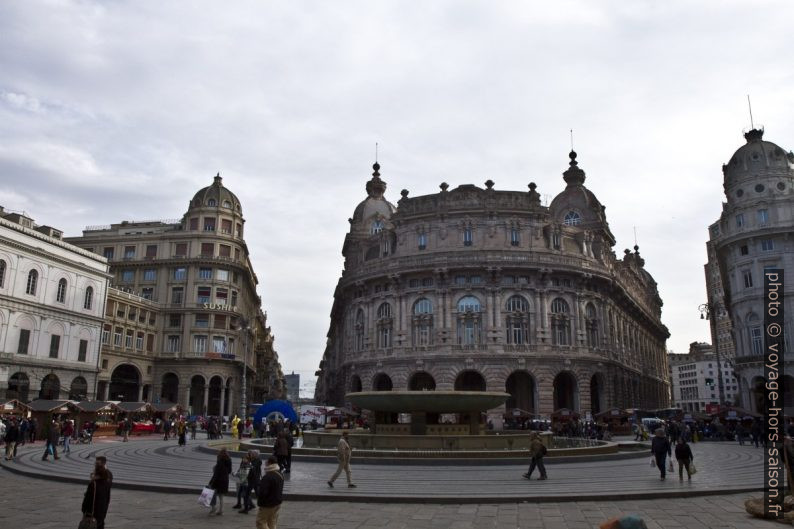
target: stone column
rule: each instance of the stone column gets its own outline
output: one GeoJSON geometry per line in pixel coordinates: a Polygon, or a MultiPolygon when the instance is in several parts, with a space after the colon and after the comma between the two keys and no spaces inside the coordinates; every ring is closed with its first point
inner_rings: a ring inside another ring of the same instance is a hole
{"type": "MultiPolygon", "coordinates": [[[[222,418],[224,415],[225,395],[227,387],[224,383],[221,387],[220,402],[220,410],[219,414],[222,418]]],[[[233,414],[229,414],[230,416],[233,414]]]]}
{"type": "Polygon", "coordinates": [[[138,385],[138,395],[137,400],[138,402],[142,402],[143,398],[143,392],[144,386],[142,383],[138,385]]]}
{"type": "Polygon", "coordinates": [[[206,415],[208,410],[208,404],[209,386],[206,382],[203,388],[203,404],[202,415],[206,415]]]}

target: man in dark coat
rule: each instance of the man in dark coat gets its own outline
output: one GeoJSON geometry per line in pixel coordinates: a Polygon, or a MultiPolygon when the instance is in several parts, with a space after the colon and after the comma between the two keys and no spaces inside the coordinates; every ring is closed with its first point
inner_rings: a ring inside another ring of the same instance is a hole
{"type": "Polygon", "coordinates": [[[679,438],[675,447],[675,456],[679,465],[679,479],[683,481],[683,470],[686,468],[688,479],[691,480],[690,466],[693,461],[693,455],[690,446],[683,439],[679,438]]]}
{"type": "Polygon", "coordinates": [[[109,479],[108,472],[103,465],[97,463],[96,465],[83,500],[81,510],[85,516],[91,516],[96,519],[97,525],[97,529],[104,529],[104,524],[110,501],[110,493],[111,483],[109,479]]]}
{"type": "Polygon", "coordinates": [[[4,441],[5,441],[5,460],[12,460],[16,454],[16,448],[19,438],[19,427],[18,427],[15,419],[11,419],[8,424],[6,429],[4,441]]]}
{"type": "Polygon", "coordinates": [[[245,495],[244,508],[240,513],[246,514],[254,508],[252,497],[252,495],[256,495],[262,475],[262,462],[259,456],[259,450],[253,450],[248,453],[250,454],[251,466],[247,478],[247,490],[245,495]]]}
{"type": "Polygon", "coordinates": [[[58,442],[60,435],[60,426],[54,419],[50,424],[48,430],[45,432],[46,438],[45,450],[41,460],[47,460],[51,450],[55,460],[60,459],[57,450],[58,442]]]}
{"type": "Polygon", "coordinates": [[[276,529],[282,497],[284,480],[280,473],[276,458],[272,456],[267,459],[266,474],[262,477],[258,491],[257,503],[259,507],[256,524],[258,529],[276,529]]]}
{"type": "Polygon", "coordinates": [[[533,431],[530,435],[530,446],[529,448],[531,460],[528,472],[522,476],[529,480],[535,468],[537,467],[540,473],[539,480],[546,480],[547,476],[545,467],[543,463],[543,459],[546,449],[542,442],[538,433],[533,431]]]}
{"type": "Polygon", "coordinates": [[[228,492],[229,484],[229,476],[232,471],[232,463],[226,449],[222,448],[218,454],[216,464],[213,469],[213,474],[208,486],[215,491],[211,503],[210,515],[215,514],[215,504],[217,499],[219,505],[217,515],[222,515],[223,511],[223,495],[228,492]]]}
{"type": "Polygon", "coordinates": [[[659,428],[655,430],[655,435],[652,440],[651,452],[655,458],[657,467],[659,468],[661,475],[660,479],[665,481],[666,473],[666,458],[671,455],[672,452],[670,444],[666,436],[663,428],[659,428]]]}

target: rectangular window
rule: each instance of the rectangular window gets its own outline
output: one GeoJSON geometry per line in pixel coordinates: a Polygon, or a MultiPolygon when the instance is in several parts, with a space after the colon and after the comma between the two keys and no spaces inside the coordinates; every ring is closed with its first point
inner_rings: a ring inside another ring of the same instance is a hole
{"type": "Polygon", "coordinates": [[[232,221],[228,219],[222,219],[221,222],[221,233],[231,235],[232,233],[232,221]]]}
{"type": "Polygon", "coordinates": [[[226,343],[225,337],[221,336],[213,336],[213,352],[218,353],[224,354],[227,352],[226,343]]]}
{"type": "Polygon", "coordinates": [[[231,300],[230,304],[232,307],[236,307],[237,305],[237,291],[232,291],[231,296],[231,300]]]}
{"type": "Polygon", "coordinates": [[[155,281],[156,279],[156,269],[145,269],[144,272],[144,278],[142,278],[146,281],[155,281]]]}
{"type": "Polygon", "coordinates": [[[239,276],[237,272],[233,272],[232,276],[232,280],[234,284],[239,284],[239,276]]]}
{"type": "Polygon", "coordinates": [[[217,329],[226,329],[226,325],[227,319],[226,315],[218,314],[216,314],[214,318],[214,328],[217,329]]]}
{"type": "Polygon", "coordinates": [[[745,288],[751,288],[753,285],[752,275],[751,271],[747,270],[742,272],[743,276],[744,284],[745,288]]]}
{"type": "Polygon", "coordinates": [[[122,329],[118,327],[116,327],[114,333],[114,346],[119,347],[121,347],[122,343],[122,329]]]}
{"type": "Polygon", "coordinates": [[[762,251],[773,251],[774,249],[774,243],[772,239],[765,239],[761,240],[761,247],[762,251]]]}
{"type": "Polygon", "coordinates": [[[87,340],[79,340],[78,359],[79,362],[85,362],[87,358],[87,354],[88,342],[87,340]]]}
{"type": "Polygon", "coordinates": [[[431,286],[433,286],[434,282],[434,279],[431,277],[427,277],[422,279],[422,285],[426,287],[431,286]]]}
{"type": "Polygon", "coordinates": [[[153,352],[154,346],[155,335],[151,334],[147,334],[146,347],[146,351],[150,353],[153,352]]]}
{"type": "Polygon", "coordinates": [[[142,350],[143,348],[144,337],[144,333],[140,332],[138,332],[136,338],[136,349],[138,350],[142,350]]]}
{"type": "Polygon", "coordinates": [[[142,324],[146,322],[146,318],[147,314],[145,310],[144,312],[143,309],[140,314],[139,321],[139,323],[143,323],[142,324]]]}
{"type": "Polygon", "coordinates": [[[552,245],[554,249],[560,249],[561,245],[561,241],[560,234],[556,233],[555,232],[552,236],[552,245]]]}
{"type": "Polygon", "coordinates": [[[216,279],[222,281],[228,281],[229,279],[229,271],[227,270],[217,269],[216,279]]]}
{"type": "Polygon", "coordinates": [[[240,237],[240,239],[243,235],[242,224],[238,223],[236,225],[236,231],[237,237],[240,237]]]}
{"type": "Polygon", "coordinates": [[[131,307],[128,312],[128,319],[133,320],[135,320],[137,313],[136,309],[133,307],[131,307]]]}
{"type": "Polygon", "coordinates": [[[234,354],[235,352],[234,347],[235,343],[233,338],[229,338],[227,344],[227,354],[234,354]]]}
{"type": "Polygon", "coordinates": [[[757,211],[758,217],[758,221],[759,225],[764,226],[768,224],[769,219],[768,214],[768,210],[764,209],[762,209],[757,211]]]}
{"type": "Polygon", "coordinates": [[[750,329],[751,339],[751,345],[752,351],[754,355],[759,355],[763,354],[763,339],[761,327],[754,327],[750,329]]]}
{"type": "Polygon", "coordinates": [[[170,314],[169,317],[169,327],[180,327],[181,325],[181,314],[170,314]]]}
{"type": "Polygon", "coordinates": [[[27,354],[28,352],[30,336],[30,330],[25,329],[21,329],[19,339],[18,345],[17,354],[27,354]]]}
{"type": "Polygon", "coordinates": [[[194,231],[198,230],[199,220],[199,218],[195,217],[197,218],[191,218],[189,224],[189,230],[194,231]]]}
{"type": "Polygon", "coordinates": [[[183,287],[173,287],[171,295],[171,303],[177,305],[181,305],[183,302],[183,287]]]}
{"type": "Polygon", "coordinates": [[[214,244],[212,243],[202,243],[201,246],[201,255],[204,256],[214,256],[214,244]]]}
{"type": "Polygon", "coordinates": [[[194,352],[206,352],[207,346],[207,335],[194,335],[194,352]]]}
{"type": "Polygon", "coordinates": [[[107,325],[105,325],[102,331],[102,343],[105,344],[109,344],[110,338],[111,327],[107,325]]]}
{"type": "Polygon", "coordinates": [[[187,254],[187,243],[177,243],[175,246],[174,256],[186,256],[187,254]]]}
{"type": "Polygon", "coordinates": [[[124,253],[124,258],[127,259],[134,258],[135,256],[135,246],[125,246],[124,253]]]}
{"type": "Polygon", "coordinates": [[[222,257],[231,257],[231,247],[232,246],[220,244],[222,245],[219,245],[219,255],[222,257]]]}
{"type": "Polygon", "coordinates": [[[201,304],[210,303],[211,287],[198,287],[197,292],[197,303],[201,304]]]}
{"type": "Polygon", "coordinates": [[[204,328],[209,328],[209,314],[195,314],[195,327],[204,328]]]}
{"type": "Polygon", "coordinates": [[[512,247],[513,246],[518,246],[520,243],[519,232],[517,228],[512,228],[511,231],[510,239],[512,247]]]}
{"type": "Polygon", "coordinates": [[[167,352],[180,352],[180,335],[169,335],[167,341],[167,352]]]}
{"type": "Polygon", "coordinates": [[[477,275],[473,276],[471,276],[470,281],[472,285],[478,285],[482,283],[482,279],[481,276],[477,275]]]}
{"type": "Polygon", "coordinates": [[[465,285],[466,283],[466,276],[460,275],[459,275],[455,277],[455,284],[458,285],[465,285]]]}
{"type": "Polygon", "coordinates": [[[151,287],[146,287],[141,289],[141,297],[148,300],[153,300],[153,293],[154,289],[151,287]]]}
{"type": "Polygon", "coordinates": [[[199,279],[209,280],[212,279],[212,269],[210,268],[200,268],[199,271],[199,279]]]}
{"type": "Polygon", "coordinates": [[[426,249],[427,245],[427,235],[424,233],[422,233],[418,235],[418,250],[422,250],[426,249]]]}
{"type": "Polygon", "coordinates": [[[747,245],[742,245],[740,248],[740,255],[744,256],[749,254],[749,250],[747,245]]]}
{"type": "Polygon", "coordinates": [[[106,259],[111,260],[113,259],[114,255],[114,247],[105,247],[103,251],[103,255],[106,259]]]}
{"type": "Polygon", "coordinates": [[[126,305],[120,304],[119,303],[116,314],[118,318],[124,318],[126,313],[126,309],[127,309],[126,305]]]}
{"type": "Polygon", "coordinates": [[[126,331],[125,340],[125,348],[131,349],[133,346],[133,340],[134,334],[133,330],[128,330],[126,331]]]}
{"type": "Polygon", "coordinates": [[[239,248],[235,248],[234,251],[234,259],[235,261],[239,261],[240,259],[240,250],[239,248]]]}
{"type": "Polygon", "coordinates": [[[736,227],[741,229],[744,225],[744,216],[741,212],[740,214],[737,214],[735,218],[736,222],[736,227]]]}
{"type": "Polygon", "coordinates": [[[124,282],[133,282],[134,280],[135,274],[134,270],[132,270],[126,269],[128,270],[123,270],[121,274],[121,281],[124,282]]]}
{"type": "Polygon", "coordinates": [[[227,304],[228,298],[228,290],[224,288],[216,288],[216,303],[223,304],[227,304]]]}
{"type": "Polygon", "coordinates": [[[187,275],[187,269],[184,267],[177,267],[173,269],[173,279],[176,280],[185,280],[187,275]]]}
{"type": "Polygon", "coordinates": [[[147,245],[146,248],[146,257],[149,258],[153,258],[157,256],[157,245],[147,245]]]}
{"type": "Polygon", "coordinates": [[[215,231],[216,223],[216,219],[214,218],[204,218],[204,231],[215,231]]]}
{"type": "Polygon", "coordinates": [[[60,335],[51,335],[51,339],[49,353],[49,358],[58,358],[59,349],[60,345],[60,335]]]}
{"type": "Polygon", "coordinates": [[[151,312],[149,316],[149,325],[151,326],[155,326],[156,324],[156,317],[155,313],[151,312]]]}
{"type": "Polygon", "coordinates": [[[471,227],[465,227],[464,230],[463,237],[463,241],[465,246],[471,246],[472,244],[472,231],[471,227]]]}

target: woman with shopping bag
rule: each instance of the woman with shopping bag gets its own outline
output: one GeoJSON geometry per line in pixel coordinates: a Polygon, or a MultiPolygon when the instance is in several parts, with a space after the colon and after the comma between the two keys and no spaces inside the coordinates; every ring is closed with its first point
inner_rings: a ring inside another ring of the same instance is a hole
{"type": "Polygon", "coordinates": [[[683,470],[686,469],[688,478],[691,481],[691,476],[694,472],[693,454],[689,445],[683,438],[679,438],[675,448],[675,455],[679,465],[679,479],[683,481],[683,470]]]}
{"type": "Polygon", "coordinates": [[[105,518],[109,507],[111,483],[109,472],[101,462],[97,461],[82,503],[83,519],[79,525],[79,529],[104,529],[105,518]]]}
{"type": "Polygon", "coordinates": [[[223,498],[224,494],[228,493],[229,481],[229,476],[232,472],[232,463],[226,449],[222,448],[219,452],[217,457],[216,464],[213,469],[213,474],[208,487],[214,490],[214,494],[210,504],[211,506],[210,515],[214,514],[223,515],[223,498]],[[216,514],[216,500],[219,505],[216,514]]]}
{"type": "Polygon", "coordinates": [[[661,476],[660,479],[664,482],[666,474],[666,458],[671,455],[671,447],[663,428],[659,428],[655,430],[655,434],[652,440],[651,448],[651,452],[654,457],[656,464],[660,471],[661,476]]]}

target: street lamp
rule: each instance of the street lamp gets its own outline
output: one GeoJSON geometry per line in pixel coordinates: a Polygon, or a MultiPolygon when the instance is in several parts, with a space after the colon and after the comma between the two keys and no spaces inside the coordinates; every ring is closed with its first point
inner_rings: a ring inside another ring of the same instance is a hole
{"type": "Polygon", "coordinates": [[[706,303],[698,306],[698,310],[700,311],[700,318],[710,321],[711,334],[712,338],[712,343],[716,357],[717,366],[718,388],[719,404],[721,408],[725,403],[724,383],[722,374],[720,353],[717,341],[716,322],[714,315],[714,311],[719,309],[720,304],[710,304],[706,303]]]}
{"type": "MultiPolygon", "coordinates": [[[[244,348],[243,369],[241,386],[241,390],[240,419],[245,420],[247,416],[247,356],[249,341],[249,333],[252,329],[250,321],[242,317],[240,317],[235,329],[239,331],[244,331],[243,335],[245,340],[244,348]]],[[[255,340],[256,332],[256,326],[253,326],[253,334],[255,340]]]]}

